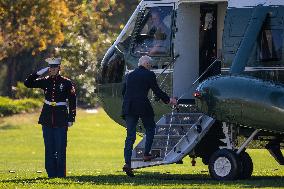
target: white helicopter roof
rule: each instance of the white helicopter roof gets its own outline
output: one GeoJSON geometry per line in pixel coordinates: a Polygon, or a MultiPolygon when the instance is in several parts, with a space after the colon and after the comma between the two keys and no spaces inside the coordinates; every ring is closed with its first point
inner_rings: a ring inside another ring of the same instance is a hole
{"type": "Polygon", "coordinates": [[[228,7],[231,8],[247,8],[254,7],[258,5],[269,6],[274,5],[278,6],[279,5],[284,5],[284,0],[143,0],[147,2],[148,1],[152,3],[179,3],[177,4],[186,3],[201,3],[224,2],[228,2],[228,7]]]}
{"type": "Polygon", "coordinates": [[[143,0],[144,2],[148,2],[156,4],[163,3],[179,3],[177,4],[186,3],[203,3],[218,2],[226,2],[229,0],[143,0]]]}

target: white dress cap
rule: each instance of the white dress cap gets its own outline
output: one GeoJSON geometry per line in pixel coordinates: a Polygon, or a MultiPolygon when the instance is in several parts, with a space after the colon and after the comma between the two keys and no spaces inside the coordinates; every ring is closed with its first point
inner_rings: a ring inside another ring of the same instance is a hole
{"type": "Polygon", "coordinates": [[[53,58],[48,58],[44,60],[50,65],[60,65],[61,61],[61,58],[57,58],[51,57],[53,58]]]}

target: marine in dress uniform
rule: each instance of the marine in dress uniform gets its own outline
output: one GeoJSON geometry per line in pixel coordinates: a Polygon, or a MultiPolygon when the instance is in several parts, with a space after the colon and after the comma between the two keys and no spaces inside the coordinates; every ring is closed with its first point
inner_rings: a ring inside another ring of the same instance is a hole
{"type": "Polygon", "coordinates": [[[154,92],[154,94],[166,104],[170,103],[175,105],[177,103],[176,99],[170,97],[164,92],[160,89],[157,83],[155,73],[150,71],[152,59],[148,56],[142,56],[139,60],[138,68],[126,75],[125,80],[123,84],[123,88],[122,93],[123,97],[122,114],[125,119],[127,128],[127,136],[125,142],[124,154],[125,162],[123,169],[129,177],[133,177],[134,176],[133,172],[131,168],[131,158],[133,146],[136,138],[136,126],[139,119],[141,119],[146,131],[146,136],[145,149],[143,159],[145,161],[149,161],[154,158],[150,153],[151,148],[155,132],[156,125],[154,121],[154,112],[150,102],[148,98],[148,93],[150,89],[154,92]]]}
{"type": "Polygon", "coordinates": [[[40,88],[44,91],[45,99],[44,103],[39,119],[38,123],[42,125],[43,136],[44,140],[45,150],[45,167],[49,178],[56,177],[66,177],[66,157],[67,137],[67,133],[68,127],[72,126],[75,121],[76,111],[76,95],[74,86],[70,79],[64,77],[60,75],[60,68],[61,58],[49,58],[45,60],[49,63],[49,67],[42,69],[37,72],[32,74],[28,77],[24,83],[26,87],[31,88],[40,88]],[[50,76],[44,77],[39,77],[48,71],[50,76]]]}

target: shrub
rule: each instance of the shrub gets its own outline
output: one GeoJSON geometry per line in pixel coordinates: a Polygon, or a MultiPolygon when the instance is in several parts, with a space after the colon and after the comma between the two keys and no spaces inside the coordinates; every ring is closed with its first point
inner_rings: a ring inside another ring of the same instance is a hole
{"type": "Polygon", "coordinates": [[[17,84],[13,89],[15,97],[15,98],[19,99],[28,98],[39,99],[43,99],[43,93],[41,89],[35,89],[27,88],[24,84],[23,82],[17,82],[17,84]]]}
{"type": "Polygon", "coordinates": [[[20,113],[28,112],[32,112],[41,107],[42,106],[42,102],[40,100],[36,99],[23,99],[15,100],[5,97],[0,97],[0,115],[1,117],[15,114],[20,113]]]}

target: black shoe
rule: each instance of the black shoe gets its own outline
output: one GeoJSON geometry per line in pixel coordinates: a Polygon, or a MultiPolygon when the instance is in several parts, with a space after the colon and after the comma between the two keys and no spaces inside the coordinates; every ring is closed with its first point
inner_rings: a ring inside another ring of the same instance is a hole
{"type": "Polygon", "coordinates": [[[143,160],[144,162],[148,161],[152,161],[151,160],[156,158],[156,157],[150,154],[146,155],[144,153],[143,160]]]}
{"type": "Polygon", "coordinates": [[[127,164],[125,164],[122,169],[126,174],[127,176],[131,177],[135,177],[134,172],[133,174],[133,169],[127,164]]]}

